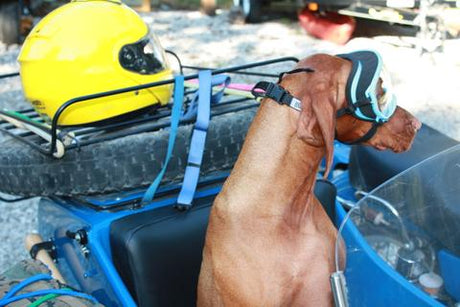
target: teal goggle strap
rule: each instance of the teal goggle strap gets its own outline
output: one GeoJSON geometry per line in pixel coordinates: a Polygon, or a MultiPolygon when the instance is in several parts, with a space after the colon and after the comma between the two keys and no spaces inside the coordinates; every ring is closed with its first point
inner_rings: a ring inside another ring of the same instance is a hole
{"type": "Polygon", "coordinates": [[[380,55],[374,51],[368,50],[364,50],[345,54],[340,54],[336,56],[352,61],[352,69],[346,85],[346,96],[348,104],[346,108],[342,109],[337,112],[337,118],[347,113],[363,120],[382,123],[388,121],[390,116],[386,116],[379,111],[378,101],[376,95],[377,86],[382,68],[382,61],[380,55]]]}

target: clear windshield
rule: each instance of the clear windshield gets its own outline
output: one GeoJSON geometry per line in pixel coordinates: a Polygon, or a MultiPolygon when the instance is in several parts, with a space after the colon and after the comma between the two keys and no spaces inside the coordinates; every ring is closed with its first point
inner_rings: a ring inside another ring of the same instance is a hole
{"type": "Polygon", "coordinates": [[[382,278],[380,286],[384,288],[392,282],[401,283],[409,282],[405,292],[417,292],[428,294],[435,302],[450,306],[456,306],[460,300],[460,144],[415,166],[390,180],[362,198],[350,212],[349,217],[353,224],[349,220],[341,232],[347,247],[347,256],[345,272],[350,291],[349,296],[353,297],[357,289],[349,283],[351,279],[355,284],[362,272],[357,271],[367,269],[373,275],[379,261],[391,272],[380,276],[389,276],[393,273],[396,277],[382,278]],[[372,261],[377,257],[381,257],[377,262],[372,261]],[[406,280],[401,282],[401,276],[406,280]]]}

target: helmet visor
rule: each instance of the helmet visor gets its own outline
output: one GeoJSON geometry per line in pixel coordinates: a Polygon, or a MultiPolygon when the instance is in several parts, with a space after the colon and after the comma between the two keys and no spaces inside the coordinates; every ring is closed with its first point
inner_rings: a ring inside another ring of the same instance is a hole
{"type": "Polygon", "coordinates": [[[128,44],[122,47],[119,54],[119,59],[121,66],[127,70],[137,73],[146,75],[158,73],[166,68],[164,52],[158,41],[154,35],[147,35],[147,36],[132,44],[128,44]]]}

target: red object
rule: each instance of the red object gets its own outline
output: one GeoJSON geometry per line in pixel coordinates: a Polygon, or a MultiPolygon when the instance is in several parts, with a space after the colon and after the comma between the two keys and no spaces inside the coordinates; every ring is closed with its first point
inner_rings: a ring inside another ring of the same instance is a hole
{"type": "Polygon", "coordinates": [[[335,12],[324,12],[312,11],[305,7],[300,13],[298,17],[301,25],[309,34],[319,38],[341,44],[345,44],[351,37],[356,25],[355,19],[349,16],[341,15],[335,12]]]}

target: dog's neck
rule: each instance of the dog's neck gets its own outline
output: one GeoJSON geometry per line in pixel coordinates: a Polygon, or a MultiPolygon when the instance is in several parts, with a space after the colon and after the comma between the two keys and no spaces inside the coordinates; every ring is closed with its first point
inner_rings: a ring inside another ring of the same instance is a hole
{"type": "Polygon", "coordinates": [[[300,226],[309,219],[313,200],[313,190],[318,167],[324,154],[324,148],[312,147],[297,137],[297,124],[299,113],[286,106],[281,106],[270,100],[266,100],[261,103],[260,108],[249,131],[240,156],[217,201],[217,205],[231,211],[233,215],[244,215],[250,213],[251,217],[274,218],[285,222],[292,226],[300,226]]]}

